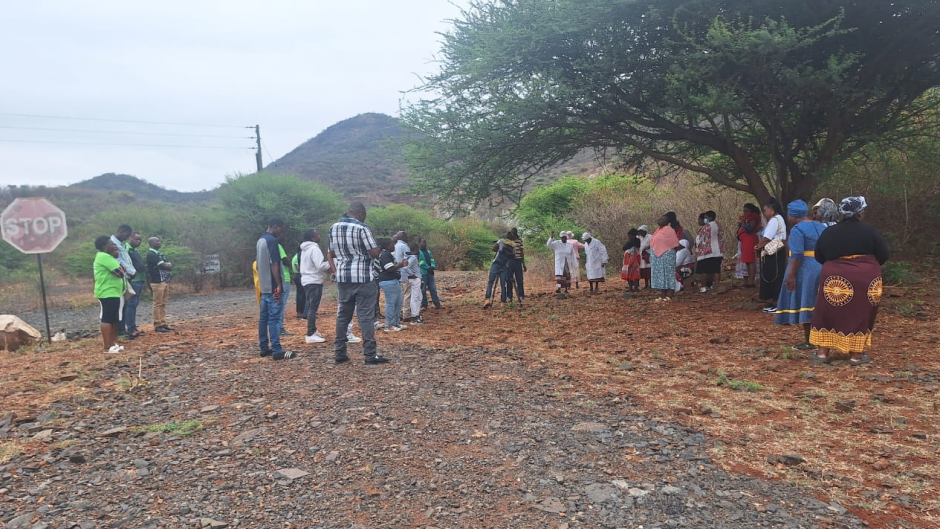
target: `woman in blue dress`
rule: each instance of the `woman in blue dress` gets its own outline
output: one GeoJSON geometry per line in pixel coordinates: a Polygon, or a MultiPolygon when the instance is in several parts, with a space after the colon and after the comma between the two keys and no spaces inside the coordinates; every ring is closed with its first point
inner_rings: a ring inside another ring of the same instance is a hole
{"type": "Polygon", "coordinates": [[[775,324],[792,325],[802,324],[804,329],[804,342],[793,347],[800,350],[810,350],[816,348],[809,343],[810,326],[817,297],[822,265],[815,260],[816,241],[827,226],[816,221],[809,214],[807,203],[802,200],[797,200],[790,203],[787,208],[787,216],[792,228],[788,241],[789,255],[784,282],[778,300],[775,324]]]}

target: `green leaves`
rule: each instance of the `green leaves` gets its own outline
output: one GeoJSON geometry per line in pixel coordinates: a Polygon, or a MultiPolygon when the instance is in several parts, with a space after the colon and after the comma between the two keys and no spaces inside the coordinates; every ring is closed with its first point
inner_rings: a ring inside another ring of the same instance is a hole
{"type": "Polygon", "coordinates": [[[697,172],[724,186],[748,192],[764,200],[777,193],[784,200],[811,194],[822,174],[854,153],[861,143],[894,131],[899,113],[915,105],[923,91],[940,84],[940,35],[929,21],[940,19],[940,4],[934,0],[912,0],[903,3],[859,2],[847,4],[812,0],[621,0],[510,0],[472,3],[444,38],[441,70],[417,90],[433,95],[406,105],[401,114],[414,133],[405,154],[419,187],[439,194],[449,209],[503,201],[519,204],[534,174],[569,159],[583,150],[602,148],[618,153],[621,166],[636,166],[653,157],[686,172],[697,172]]]}

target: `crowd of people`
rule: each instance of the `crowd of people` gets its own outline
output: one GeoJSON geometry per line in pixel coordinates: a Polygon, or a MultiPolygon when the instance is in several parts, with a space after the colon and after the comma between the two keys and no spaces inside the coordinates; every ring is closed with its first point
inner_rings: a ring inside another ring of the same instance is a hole
{"type": "MultiPolygon", "coordinates": [[[[882,293],[881,266],[890,258],[890,250],[880,232],[862,221],[867,204],[861,196],[844,198],[838,205],[828,197],[820,200],[811,208],[802,200],[792,201],[785,209],[773,198],[760,208],[746,203],[738,220],[735,276],[743,279],[743,287],[754,288],[777,324],[803,326],[803,342],[794,347],[813,351],[811,361],[828,364],[837,352],[849,355],[850,365],[870,363],[871,335],[882,293]]],[[[259,355],[277,360],[296,358],[298,353],[284,349],[279,338],[287,333],[283,319],[292,283],[296,289],[296,317],[306,319],[305,344],[326,343],[316,323],[325,281],[334,280],[339,295],[333,353],[336,363],[348,362],[347,344],[362,342],[365,364],[381,364],[389,361],[377,352],[375,331],[396,332],[424,324],[422,310],[432,305],[441,308],[434,277],[436,263],[425,239],[400,232],[389,238],[376,238],[366,223],[366,206],[354,201],[340,220],[330,227],[328,253],[320,250],[321,235],[314,229],[307,230],[292,260],[280,242],[287,231],[283,220],[273,217],[257,242],[253,267],[259,307],[259,355]],[[385,295],[384,322],[378,321],[380,292],[385,295]],[[353,314],[358,318],[362,339],[353,334],[353,314]]],[[[683,227],[673,211],[659,216],[652,234],[646,224],[630,230],[623,251],[621,275],[630,293],[652,288],[659,303],[670,302],[674,294],[698,286],[700,294],[710,291],[721,279],[724,256],[724,233],[713,210],[700,214],[697,234],[683,227]]],[[[161,239],[151,236],[146,261],[140,254],[141,235],[123,224],[114,235],[96,238],[95,295],[101,306],[101,331],[105,349],[112,354],[124,349],[115,342],[119,336],[130,340],[142,333],[136,326],[136,308],[147,278],[154,295],[153,319],[155,332],[169,332],[165,311],[173,265],[160,253],[161,239]]],[[[545,245],[554,252],[554,292],[568,292],[572,284],[579,289],[581,251],[590,293],[600,292],[609,258],[605,244],[585,231],[578,242],[571,231],[552,232],[545,245]]],[[[516,227],[492,245],[494,256],[489,273],[483,307],[491,307],[497,283],[501,302],[524,302],[525,249],[516,227]]]]}
{"type": "Polygon", "coordinates": [[[348,362],[347,343],[363,343],[364,362],[369,365],[386,363],[388,359],[378,354],[375,331],[396,332],[425,323],[421,310],[430,307],[441,308],[434,276],[437,264],[425,238],[413,237],[402,231],[389,238],[377,238],[365,223],[366,209],[362,203],[352,203],[343,217],[330,227],[328,251],[325,255],[320,247],[321,236],[314,228],[307,230],[292,260],[288,260],[280,241],[286,233],[285,223],[279,218],[270,218],[267,229],[257,241],[254,267],[256,290],[260,307],[259,326],[260,355],[278,360],[297,358],[297,352],[284,349],[280,337],[289,333],[284,326],[284,313],[289,297],[292,271],[298,289],[296,295],[296,317],[306,319],[305,344],[327,343],[316,323],[325,281],[332,280],[337,286],[338,306],[333,350],[336,363],[348,362]],[[380,321],[380,292],[385,296],[384,322],[380,321]],[[359,322],[361,338],[353,333],[353,314],[359,322]]]}
{"type": "MultiPolygon", "coordinates": [[[[811,209],[804,200],[794,200],[785,209],[773,198],[760,208],[746,203],[738,220],[735,276],[743,279],[744,288],[759,287],[758,297],[768,305],[762,311],[774,315],[776,324],[803,326],[803,340],[795,349],[816,351],[810,356],[812,362],[829,363],[833,357],[833,350],[848,355],[851,366],[870,362],[871,335],[882,293],[881,266],[890,258],[890,249],[879,232],[861,220],[867,207],[864,197],[846,197],[838,205],[829,198],[820,199],[811,209]]],[[[700,293],[708,292],[720,281],[724,256],[724,233],[713,210],[699,215],[699,230],[694,236],[680,225],[674,211],[657,218],[657,229],[650,235],[646,225],[629,230],[624,250],[621,278],[626,281],[630,292],[639,292],[641,279],[646,287],[658,292],[655,302],[669,302],[672,294],[698,284],[700,293]]],[[[556,284],[560,288],[567,288],[571,249],[561,241],[554,241],[554,232],[548,243],[555,251],[556,284]]]]}
{"type": "Polygon", "coordinates": [[[152,311],[154,332],[172,332],[166,321],[166,309],[173,266],[160,251],[163,243],[159,237],[148,237],[149,248],[145,260],[139,251],[143,237],[128,225],[120,225],[113,236],[102,235],[96,238],[94,243],[97,251],[93,264],[94,283],[94,294],[100,305],[100,329],[105,351],[109,353],[120,353],[125,347],[117,343],[117,339],[132,340],[143,334],[137,325],[137,307],[145,285],[149,284],[153,294],[153,306],[152,311]]]}

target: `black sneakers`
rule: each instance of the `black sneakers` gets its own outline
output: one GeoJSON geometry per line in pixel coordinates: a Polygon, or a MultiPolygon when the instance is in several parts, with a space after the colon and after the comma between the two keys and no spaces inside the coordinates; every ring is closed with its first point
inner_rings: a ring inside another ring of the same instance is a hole
{"type": "Polygon", "coordinates": [[[364,363],[367,365],[374,365],[383,364],[389,362],[388,358],[381,356],[377,355],[373,357],[366,358],[364,363]]]}
{"type": "Polygon", "coordinates": [[[344,356],[340,357],[335,357],[335,360],[334,358],[336,364],[340,364],[345,363],[350,361],[349,357],[347,356],[344,356]]]}
{"type": "Polygon", "coordinates": [[[286,351],[282,353],[271,356],[273,360],[282,360],[293,359],[298,357],[297,353],[293,351],[286,351]]]}

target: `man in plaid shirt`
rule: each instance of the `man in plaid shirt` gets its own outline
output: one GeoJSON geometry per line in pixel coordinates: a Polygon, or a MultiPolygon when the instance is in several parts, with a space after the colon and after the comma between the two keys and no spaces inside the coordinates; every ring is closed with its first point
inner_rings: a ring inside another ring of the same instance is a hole
{"type": "Polygon", "coordinates": [[[371,231],[364,223],[366,216],[366,208],[361,202],[353,202],[343,217],[330,228],[330,239],[329,252],[335,267],[333,271],[337,285],[339,306],[334,347],[335,363],[347,362],[347,330],[354,311],[358,314],[359,325],[362,333],[363,349],[365,364],[371,365],[386,363],[388,359],[377,354],[374,322],[377,297],[377,286],[374,280],[373,260],[378,258],[381,251],[371,231]]]}

